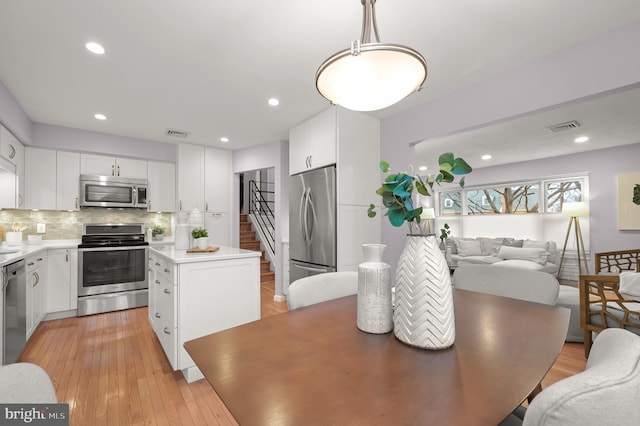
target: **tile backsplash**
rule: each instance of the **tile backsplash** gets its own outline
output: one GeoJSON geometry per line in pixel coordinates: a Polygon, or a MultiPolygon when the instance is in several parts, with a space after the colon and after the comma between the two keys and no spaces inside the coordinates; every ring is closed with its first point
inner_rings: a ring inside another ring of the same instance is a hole
{"type": "Polygon", "coordinates": [[[42,240],[80,239],[82,234],[82,224],[87,223],[144,223],[146,227],[161,226],[165,229],[164,237],[171,236],[171,230],[172,214],[147,212],[143,210],[125,210],[89,209],[78,211],[58,211],[42,210],[38,211],[26,210],[2,209],[0,213],[0,225],[5,233],[11,231],[13,223],[20,223],[28,226],[22,233],[24,242],[29,235],[42,235],[42,240]],[[37,224],[46,224],[46,232],[42,234],[37,234],[37,224]]]}

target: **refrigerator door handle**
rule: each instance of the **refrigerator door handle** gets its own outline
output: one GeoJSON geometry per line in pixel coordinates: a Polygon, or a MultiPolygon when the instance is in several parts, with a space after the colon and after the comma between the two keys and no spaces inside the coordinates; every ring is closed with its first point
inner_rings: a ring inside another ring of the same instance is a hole
{"type": "Polygon", "coordinates": [[[294,264],[294,267],[304,270],[312,272],[331,272],[332,270],[333,269],[325,268],[318,268],[314,267],[304,266],[298,264],[294,264]]]}
{"type": "Polygon", "coordinates": [[[299,214],[300,230],[302,234],[303,240],[306,244],[307,240],[305,216],[306,199],[307,191],[305,190],[302,194],[300,199],[299,214]]]}
{"type": "MultiPolygon", "coordinates": [[[[311,188],[308,189],[309,193],[307,199],[308,208],[310,209],[311,213],[311,224],[307,223],[307,228],[308,240],[311,241],[313,237],[315,226],[317,219],[316,210],[312,196],[311,188]]],[[[307,215],[307,219],[309,219],[307,215]]]]}

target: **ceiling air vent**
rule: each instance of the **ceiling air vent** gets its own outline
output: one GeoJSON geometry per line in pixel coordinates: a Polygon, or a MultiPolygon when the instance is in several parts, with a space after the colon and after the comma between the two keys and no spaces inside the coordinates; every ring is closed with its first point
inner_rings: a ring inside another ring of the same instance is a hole
{"type": "Polygon", "coordinates": [[[165,135],[173,137],[185,138],[188,137],[190,132],[180,130],[172,129],[166,129],[165,131],[165,135]]]}
{"type": "Polygon", "coordinates": [[[561,123],[547,127],[550,131],[555,133],[573,129],[576,129],[580,127],[580,125],[578,121],[572,120],[572,121],[561,123]]]}

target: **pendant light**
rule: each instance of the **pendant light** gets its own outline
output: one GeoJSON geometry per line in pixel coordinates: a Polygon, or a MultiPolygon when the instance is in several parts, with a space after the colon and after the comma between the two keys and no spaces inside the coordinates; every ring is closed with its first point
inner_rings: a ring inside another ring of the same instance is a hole
{"type": "Polygon", "coordinates": [[[412,93],[420,89],[427,77],[427,66],[424,57],[415,50],[401,45],[380,43],[375,14],[375,0],[361,0],[363,7],[363,18],[361,39],[352,42],[351,48],[338,52],[326,60],[316,71],[316,87],[320,94],[333,103],[348,109],[359,111],[372,111],[382,109],[393,105],[412,93]],[[373,27],[376,42],[371,42],[371,31],[373,27]]]}

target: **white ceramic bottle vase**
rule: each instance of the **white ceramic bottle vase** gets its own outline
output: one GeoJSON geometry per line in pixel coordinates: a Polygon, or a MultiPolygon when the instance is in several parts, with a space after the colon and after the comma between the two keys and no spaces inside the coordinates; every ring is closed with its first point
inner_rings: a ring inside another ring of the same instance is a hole
{"type": "Polygon", "coordinates": [[[379,244],[364,244],[362,247],[365,261],[358,266],[357,322],[358,329],[369,333],[380,334],[387,333],[393,330],[393,313],[390,271],[390,266],[382,261],[382,254],[387,245],[379,244]]]}

